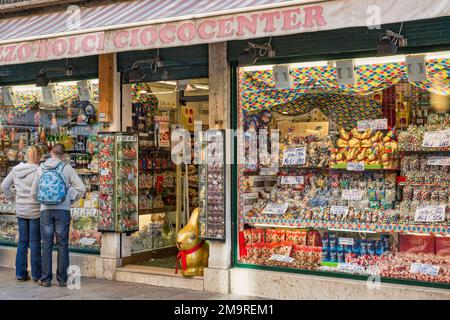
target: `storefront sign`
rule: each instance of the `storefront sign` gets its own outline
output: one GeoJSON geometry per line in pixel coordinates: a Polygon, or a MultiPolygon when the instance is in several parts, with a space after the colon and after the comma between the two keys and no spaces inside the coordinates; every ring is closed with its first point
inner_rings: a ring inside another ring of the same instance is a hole
{"type": "Polygon", "coordinates": [[[358,201],[362,199],[363,194],[362,190],[354,189],[343,189],[342,192],[342,199],[345,200],[354,201],[358,201]]]}
{"type": "Polygon", "coordinates": [[[362,162],[356,163],[351,162],[347,163],[347,170],[350,171],[364,171],[364,163],[362,162]]]}
{"type": "Polygon", "coordinates": [[[283,155],[283,165],[288,166],[300,165],[304,165],[306,161],[306,149],[307,148],[304,147],[300,148],[291,148],[284,150],[283,155]]]}
{"type": "Polygon", "coordinates": [[[364,131],[368,129],[377,130],[387,130],[388,128],[388,126],[387,119],[377,119],[373,120],[366,120],[358,121],[357,126],[358,124],[358,130],[360,131],[364,131]]]}
{"type": "Polygon", "coordinates": [[[427,158],[427,165],[432,166],[430,165],[437,166],[450,166],[450,157],[440,156],[432,156],[427,158]]]}
{"type": "Polygon", "coordinates": [[[347,215],[349,211],[349,208],[346,206],[331,206],[330,210],[330,214],[337,215],[347,215]]]}
{"type": "Polygon", "coordinates": [[[411,263],[410,270],[411,273],[420,273],[432,276],[436,276],[439,274],[440,266],[436,266],[427,264],[415,263],[411,263]]]}
{"type": "Polygon", "coordinates": [[[288,205],[287,203],[283,204],[276,204],[270,203],[266,205],[266,206],[262,213],[262,214],[269,215],[280,215],[284,214],[287,210],[288,209],[288,205]]]}
{"type": "Polygon", "coordinates": [[[268,259],[281,262],[292,263],[295,259],[288,256],[276,254],[274,254],[268,259]]]}
{"type": "Polygon", "coordinates": [[[299,185],[297,184],[303,185],[304,183],[304,177],[302,176],[282,176],[281,179],[281,184],[284,185],[299,185]]]}
{"type": "Polygon", "coordinates": [[[446,130],[437,131],[433,132],[425,132],[422,144],[422,147],[429,148],[450,147],[450,129],[446,129],[446,130]]]}
{"type": "Polygon", "coordinates": [[[445,220],[445,216],[446,206],[444,205],[431,205],[427,206],[423,206],[416,209],[415,216],[415,221],[418,222],[438,222],[443,221],[445,220]]]}
{"type": "MultiPolygon", "coordinates": [[[[368,11],[367,1],[353,0],[336,0],[311,4],[275,6],[271,9],[259,10],[251,10],[255,7],[241,8],[241,12],[222,14],[212,4],[210,11],[205,10],[198,15],[190,13],[182,17],[176,17],[175,13],[167,10],[157,19],[151,20],[145,25],[140,21],[136,21],[123,15],[121,11],[109,7],[109,14],[104,17],[112,22],[109,26],[93,23],[88,27],[95,32],[86,33],[81,22],[81,29],[72,30],[68,27],[61,30],[55,28],[31,38],[24,29],[12,32],[3,25],[4,32],[0,29],[0,38],[4,40],[0,48],[0,63],[3,65],[62,59],[117,52],[182,46],[258,38],[355,27],[367,27],[371,17],[368,11]],[[173,21],[168,22],[171,14],[173,21]],[[117,28],[120,24],[124,28],[117,28]]],[[[404,7],[410,3],[405,0],[372,0],[370,5],[380,9],[379,16],[381,20],[376,22],[380,25],[405,21],[427,19],[449,15],[449,0],[421,0],[421,5],[411,6],[405,12],[404,7]]],[[[71,19],[71,12],[64,12],[48,14],[36,18],[36,25],[53,25],[55,21],[62,21],[71,19]]],[[[81,8],[80,17],[95,15],[99,7],[81,8]]],[[[3,22],[9,25],[21,25],[21,18],[12,18],[3,22]]]]}

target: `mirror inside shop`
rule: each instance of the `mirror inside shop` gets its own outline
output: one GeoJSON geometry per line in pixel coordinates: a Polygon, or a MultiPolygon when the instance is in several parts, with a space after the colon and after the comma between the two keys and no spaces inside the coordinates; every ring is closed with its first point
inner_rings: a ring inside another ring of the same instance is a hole
{"type": "Polygon", "coordinates": [[[382,279],[423,282],[448,285],[450,281],[450,113],[449,52],[421,55],[427,67],[424,73],[419,68],[409,74],[405,56],[349,60],[355,71],[346,73],[340,62],[320,61],[279,66],[263,66],[243,67],[238,70],[239,89],[238,127],[245,131],[246,161],[238,165],[238,264],[288,271],[309,270],[319,274],[330,273],[356,277],[378,276],[382,279]],[[251,147],[257,143],[260,156],[251,162],[251,147]],[[254,139],[268,131],[266,147],[254,139]]]}
{"type": "MultiPolygon", "coordinates": [[[[99,130],[98,119],[98,79],[90,80],[54,83],[50,84],[46,87],[38,87],[34,85],[29,85],[2,87],[0,114],[0,177],[2,181],[14,166],[26,161],[27,150],[29,146],[35,146],[39,148],[42,154],[41,163],[49,157],[49,152],[54,145],[58,143],[63,144],[66,150],[65,162],[75,168],[80,177],[86,186],[86,193],[84,197],[74,204],[71,210],[71,220],[69,240],[69,246],[71,250],[93,253],[99,252],[101,245],[101,233],[97,232],[98,216],[98,163],[97,134],[99,130]]],[[[18,228],[14,202],[5,198],[3,193],[0,197],[0,245],[16,245],[18,240],[18,228]]]]}

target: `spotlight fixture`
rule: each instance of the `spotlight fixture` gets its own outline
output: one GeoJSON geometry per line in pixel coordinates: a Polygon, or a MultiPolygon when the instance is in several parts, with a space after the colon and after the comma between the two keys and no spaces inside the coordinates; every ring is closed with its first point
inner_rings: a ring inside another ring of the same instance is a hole
{"type": "Polygon", "coordinates": [[[36,86],[39,87],[46,87],[51,81],[47,73],[49,71],[64,71],[66,76],[73,76],[74,68],[73,66],[67,66],[64,68],[43,68],[41,69],[36,77],[36,86]]]}
{"type": "Polygon", "coordinates": [[[146,75],[145,74],[140,68],[141,64],[148,63],[149,61],[150,65],[150,69],[153,74],[155,74],[158,70],[163,68],[164,64],[163,60],[159,57],[159,49],[158,49],[156,57],[147,59],[139,60],[134,63],[130,71],[129,72],[129,81],[132,82],[139,82],[143,81],[146,75]]]}
{"type": "Polygon", "coordinates": [[[271,58],[275,57],[275,51],[271,45],[271,39],[269,42],[262,45],[253,43],[248,41],[248,45],[244,50],[239,56],[239,64],[242,65],[255,64],[258,59],[265,58],[271,58]]]}
{"type": "Polygon", "coordinates": [[[398,33],[396,33],[390,30],[386,30],[380,37],[377,46],[377,53],[379,56],[396,54],[399,47],[405,47],[407,44],[407,38],[398,33]]]}
{"type": "Polygon", "coordinates": [[[144,79],[146,75],[145,74],[140,68],[140,64],[137,62],[135,63],[134,63],[130,71],[129,72],[129,81],[132,82],[140,82],[144,79]]]}
{"type": "Polygon", "coordinates": [[[41,69],[36,77],[36,86],[39,87],[47,87],[51,80],[50,79],[47,75],[47,72],[43,69],[41,69]]]}

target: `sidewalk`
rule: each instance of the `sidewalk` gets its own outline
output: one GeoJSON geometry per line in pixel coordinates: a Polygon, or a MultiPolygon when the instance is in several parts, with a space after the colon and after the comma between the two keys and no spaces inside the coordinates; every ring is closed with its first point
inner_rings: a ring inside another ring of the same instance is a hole
{"type": "Polygon", "coordinates": [[[95,299],[106,300],[112,299],[125,300],[210,300],[222,299],[224,300],[233,299],[254,299],[254,297],[218,294],[207,292],[194,291],[181,289],[165,288],[131,283],[110,281],[90,278],[81,278],[81,289],[78,290],[58,287],[57,283],[54,279],[52,288],[44,288],[39,286],[31,281],[21,282],[15,281],[15,276],[14,269],[0,268],[0,300],[18,299],[21,300],[76,300],[80,299],[85,300],[95,299]]]}

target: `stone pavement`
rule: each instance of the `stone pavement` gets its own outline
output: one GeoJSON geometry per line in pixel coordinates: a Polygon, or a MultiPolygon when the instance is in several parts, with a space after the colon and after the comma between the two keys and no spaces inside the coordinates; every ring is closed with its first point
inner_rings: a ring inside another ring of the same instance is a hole
{"type": "Polygon", "coordinates": [[[222,299],[224,300],[233,299],[256,299],[253,297],[247,297],[243,296],[219,294],[181,289],[165,288],[141,284],[111,281],[91,278],[81,278],[81,289],[59,288],[55,279],[51,288],[44,288],[39,286],[32,281],[20,282],[16,281],[14,269],[4,268],[0,268],[0,300],[62,300],[87,300],[92,299],[107,300],[111,299],[136,300],[210,300],[222,299]]]}

